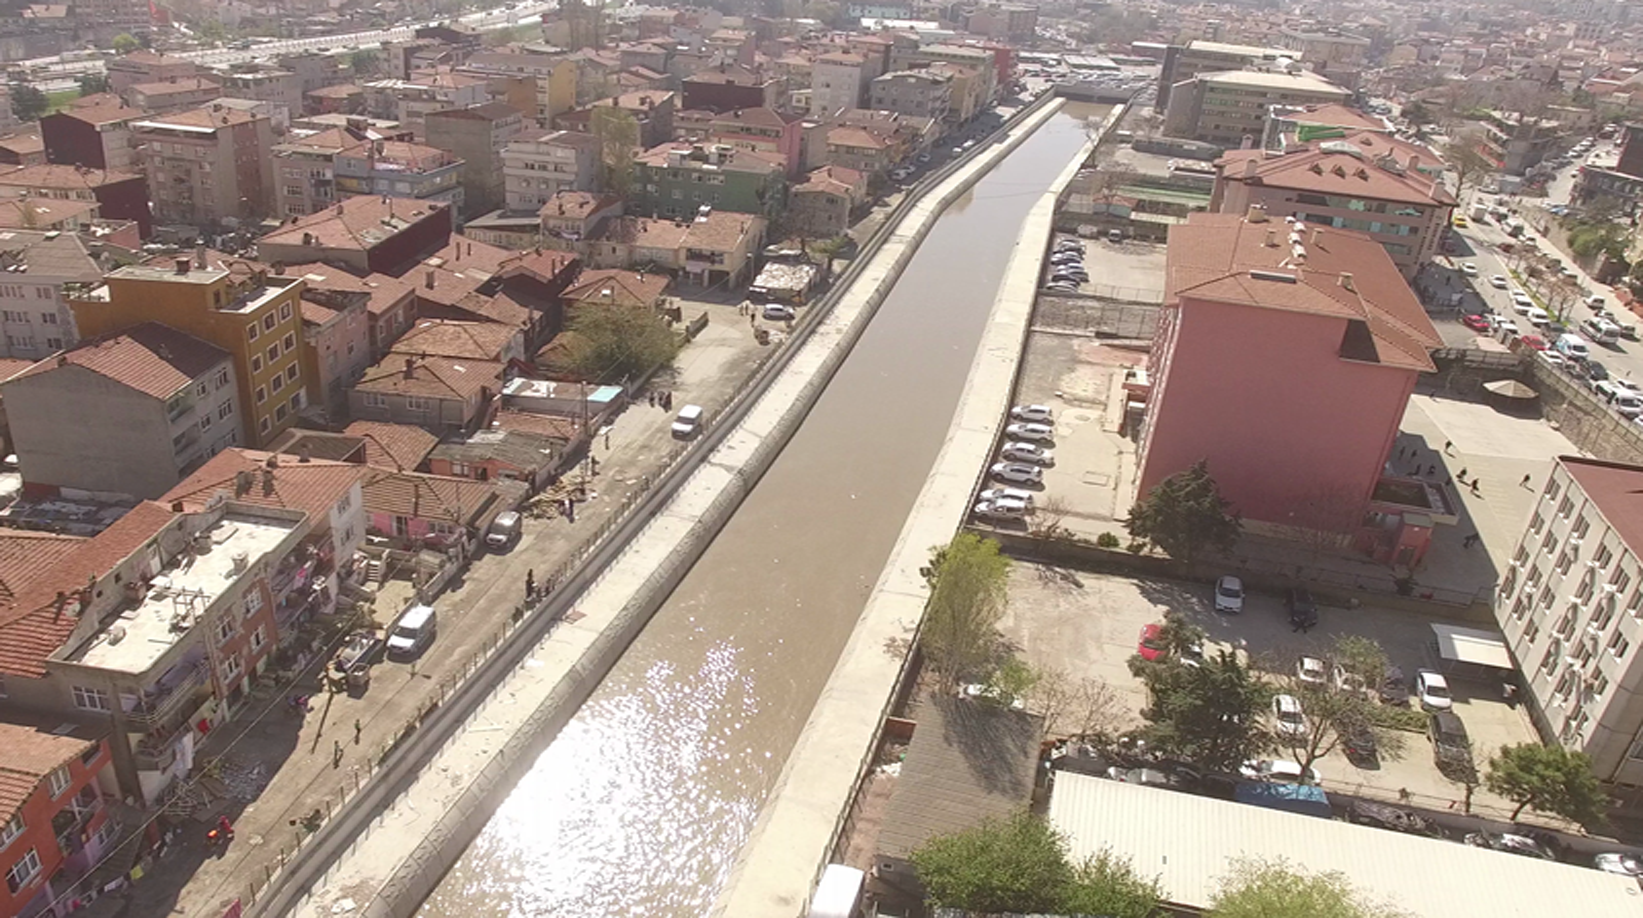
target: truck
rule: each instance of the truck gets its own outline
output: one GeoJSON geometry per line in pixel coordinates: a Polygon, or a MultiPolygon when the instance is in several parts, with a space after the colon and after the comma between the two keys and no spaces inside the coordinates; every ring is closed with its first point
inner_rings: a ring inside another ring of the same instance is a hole
{"type": "Polygon", "coordinates": [[[1476,222],[1485,221],[1488,215],[1488,207],[1484,204],[1478,203],[1473,205],[1471,212],[1471,221],[1476,222]]]}
{"type": "Polygon", "coordinates": [[[1524,222],[1517,218],[1513,218],[1506,224],[1506,230],[1509,236],[1516,238],[1522,238],[1525,228],[1524,222]]]}

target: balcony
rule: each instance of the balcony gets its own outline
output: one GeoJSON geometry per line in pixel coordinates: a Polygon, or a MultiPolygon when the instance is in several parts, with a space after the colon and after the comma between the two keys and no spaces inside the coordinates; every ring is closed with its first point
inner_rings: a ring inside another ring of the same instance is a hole
{"type": "Polygon", "coordinates": [[[202,658],[190,666],[175,668],[162,678],[162,683],[170,679],[170,685],[157,685],[151,692],[145,692],[137,707],[125,714],[126,719],[133,725],[151,731],[173,722],[175,715],[189,707],[191,700],[196,701],[207,685],[208,669],[206,662],[202,658]]]}

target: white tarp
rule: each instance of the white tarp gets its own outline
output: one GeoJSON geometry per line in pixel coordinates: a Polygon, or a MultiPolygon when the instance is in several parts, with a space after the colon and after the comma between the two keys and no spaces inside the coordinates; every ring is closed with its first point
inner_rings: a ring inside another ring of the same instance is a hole
{"type": "Polygon", "coordinates": [[[1506,645],[1501,637],[1486,631],[1440,624],[1432,624],[1440,655],[1444,660],[1468,663],[1497,669],[1510,670],[1514,668],[1506,645]]]}

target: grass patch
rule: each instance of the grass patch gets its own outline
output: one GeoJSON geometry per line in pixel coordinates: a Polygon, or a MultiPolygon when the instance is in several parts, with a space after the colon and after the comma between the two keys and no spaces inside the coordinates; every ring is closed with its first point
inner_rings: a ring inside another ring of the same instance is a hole
{"type": "Polygon", "coordinates": [[[80,91],[76,88],[57,91],[46,94],[48,103],[47,113],[50,114],[68,108],[73,101],[80,97],[80,91]]]}

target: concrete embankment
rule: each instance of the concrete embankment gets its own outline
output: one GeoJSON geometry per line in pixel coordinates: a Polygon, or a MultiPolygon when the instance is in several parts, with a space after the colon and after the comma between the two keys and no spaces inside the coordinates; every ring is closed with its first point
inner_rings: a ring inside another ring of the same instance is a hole
{"type": "Polygon", "coordinates": [[[715,433],[721,440],[591,585],[577,595],[565,622],[538,644],[472,710],[407,785],[358,834],[338,844],[338,855],[322,877],[258,905],[258,913],[335,914],[339,908],[357,914],[392,916],[411,915],[487,821],[497,802],[579,707],[693,563],[799,425],[942,210],[1061,107],[1060,99],[1042,104],[1015,124],[1005,139],[977,153],[906,210],[831,309],[809,331],[785,365],[730,430],[715,433]]]}
{"type": "MultiPolygon", "coordinates": [[[[964,522],[978,480],[991,455],[1003,424],[1030,324],[1042,262],[1049,242],[1057,199],[1099,140],[1099,135],[1081,150],[1032,208],[1019,234],[945,443],[843,653],[788,760],[713,914],[725,918],[785,918],[801,916],[850,810],[854,795],[872,762],[879,732],[904,674],[908,658],[884,652],[916,638],[928,595],[920,568],[927,563],[930,547],[946,543],[964,522]]],[[[1099,133],[1103,134],[1123,116],[1123,106],[1111,112],[1099,133]]]]}

